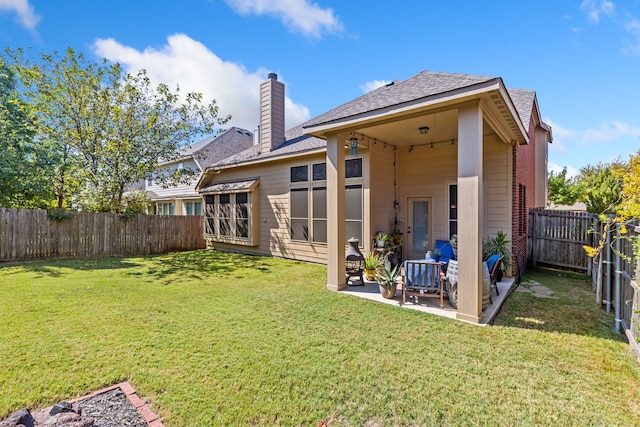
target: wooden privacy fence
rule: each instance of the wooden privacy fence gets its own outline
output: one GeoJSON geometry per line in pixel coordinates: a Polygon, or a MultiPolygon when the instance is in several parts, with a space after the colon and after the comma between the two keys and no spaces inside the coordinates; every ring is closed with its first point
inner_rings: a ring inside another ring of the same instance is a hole
{"type": "Polygon", "coordinates": [[[596,224],[598,218],[591,213],[581,212],[558,211],[539,209],[531,209],[529,213],[528,257],[535,267],[539,264],[553,267],[557,267],[589,273],[591,269],[591,260],[583,249],[584,245],[593,246],[598,242],[594,241],[595,234],[591,232],[596,224]]]}
{"type": "Polygon", "coordinates": [[[205,248],[202,216],[158,216],[138,215],[127,220],[117,214],[75,212],[71,219],[60,221],[49,218],[46,210],[9,209],[0,207],[0,262],[56,258],[91,257],[156,254],[205,248]]]}

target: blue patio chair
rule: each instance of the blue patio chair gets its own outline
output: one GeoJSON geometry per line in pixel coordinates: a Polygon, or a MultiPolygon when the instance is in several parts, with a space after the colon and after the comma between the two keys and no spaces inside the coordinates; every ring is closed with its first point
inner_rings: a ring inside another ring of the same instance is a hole
{"type": "Polygon", "coordinates": [[[405,305],[407,296],[416,298],[423,297],[440,297],[440,306],[444,307],[444,299],[445,278],[441,268],[441,263],[434,260],[408,260],[404,262],[402,278],[402,301],[405,305]]]}
{"type": "Polygon", "coordinates": [[[447,240],[436,240],[435,247],[441,251],[440,262],[448,263],[450,259],[455,259],[453,249],[451,243],[447,240]]]}

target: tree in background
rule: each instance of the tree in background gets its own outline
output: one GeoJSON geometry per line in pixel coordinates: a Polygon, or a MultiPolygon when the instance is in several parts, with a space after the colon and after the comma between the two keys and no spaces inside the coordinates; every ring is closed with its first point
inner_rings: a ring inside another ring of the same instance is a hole
{"type": "Polygon", "coordinates": [[[567,169],[566,167],[560,172],[556,173],[552,171],[549,173],[548,182],[549,202],[556,205],[566,205],[570,206],[576,203],[581,197],[583,192],[581,187],[578,184],[575,179],[567,178],[567,169]]]}
{"type": "Polygon", "coordinates": [[[158,163],[178,160],[182,149],[198,137],[210,133],[227,122],[230,117],[219,117],[215,101],[203,105],[202,94],[188,93],[183,98],[178,88],[174,91],[162,83],[154,89],[144,70],[134,74],[125,73],[119,64],[110,63],[105,59],[98,63],[86,59],[84,55],[69,48],[63,57],[57,53],[41,55],[38,62],[30,62],[20,50],[7,53],[17,65],[26,95],[33,105],[38,125],[38,141],[50,154],[54,162],[50,170],[58,207],[69,207],[71,203],[85,210],[107,212],[123,212],[125,207],[124,194],[132,184],[151,176],[156,181],[168,186],[193,180],[195,172],[188,169],[157,170],[158,163]]]}
{"type": "Polygon", "coordinates": [[[47,152],[39,149],[39,145],[33,141],[36,130],[36,126],[31,105],[22,99],[17,88],[17,82],[14,69],[0,57],[0,189],[0,206],[9,207],[45,207],[51,199],[47,178],[43,172],[48,163],[47,152]]]}
{"type": "Polygon", "coordinates": [[[581,169],[578,182],[579,186],[583,188],[583,200],[587,206],[587,211],[592,213],[603,214],[615,214],[618,210],[619,206],[622,201],[622,179],[625,168],[625,164],[619,160],[608,163],[600,163],[595,166],[588,166],[581,169]]]}
{"type": "Polygon", "coordinates": [[[620,205],[618,213],[625,217],[630,218],[640,219],[640,149],[635,155],[631,155],[629,162],[624,172],[622,180],[622,196],[623,200],[620,205]]]}

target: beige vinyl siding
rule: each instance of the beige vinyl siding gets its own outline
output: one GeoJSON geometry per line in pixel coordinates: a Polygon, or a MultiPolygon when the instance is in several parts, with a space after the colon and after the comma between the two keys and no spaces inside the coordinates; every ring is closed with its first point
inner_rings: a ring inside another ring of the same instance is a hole
{"type": "Polygon", "coordinates": [[[257,247],[247,247],[216,242],[210,242],[210,246],[216,248],[263,255],[276,256],[326,264],[327,260],[327,253],[326,244],[319,243],[291,242],[289,228],[289,195],[290,185],[289,178],[289,167],[306,163],[314,163],[325,162],[325,154],[319,154],[302,158],[297,158],[293,161],[279,161],[269,162],[262,165],[255,165],[224,170],[208,183],[229,181],[259,177],[260,182],[255,192],[258,202],[258,216],[250,219],[258,228],[257,247]]]}
{"type": "MultiPolygon", "coordinates": [[[[163,188],[154,181],[150,186],[145,179],[145,189],[156,193],[158,197],[165,199],[171,199],[178,195],[192,194],[195,199],[200,196],[195,190],[195,186],[200,176],[198,174],[191,183],[174,186],[167,188],[163,188]]],[[[193,159],[183,161],[183,168],[190,168],[199,171],[199,168],[193,159]]],[[[175,168],[177,163],[171,165],[163,166],[164,169],[175,168]]]]}
{"type": "Polygon", "coordinates": [[[511,153],[512,147],[496,140],[485,141],[483,153],[485,216],[484,226],[485,228],[484,236],[494,236],[500,230],[504,231],[509,237],[511,233],[511,182],[510,178],[511,172],[511,153]]]}
{"type": "Polygon", "coordinates": [[[388,145],[385,149],[383,143],[377,143],[375,144],[370,144],[369,153],[370,160],[369,175],[369,192],[370,216],[369,239],[365,243],[365,249],[370,249],[372,237],[379,231],[390,232],[394,216],[394,210],[393,206],[394,196],[394,168],[393,164],[394,156],[394,147],[388,145]]]}
{"type": "Polygon", "coordinates": [[[421,197],[427,197],[431,199],[431,225],[429,245],[432,247],[437,239],[448,239],[448,185],[457,182],[457,144],[437,144],[432,147],[428,146],[417,146],[410,153],[407,147],[399,150],[398,182],[400,207],[399,215],[403,223],[402,228],[405,235],[405,250],[406,248],[406,234],[408,218],[407,204],[408,198],[421,197]]]}

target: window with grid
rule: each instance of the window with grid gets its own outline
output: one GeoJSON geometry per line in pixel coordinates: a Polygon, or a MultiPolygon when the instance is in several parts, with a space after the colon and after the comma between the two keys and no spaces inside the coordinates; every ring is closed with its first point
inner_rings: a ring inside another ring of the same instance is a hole
{"type": "MultiPolygon", "coordinates": [[[[326,180],[326,162],[303,165],[290,167],[290,236],[292,240],[317,243],[327,243],[327,210],[326,199],[327,195],[326,180]]],[[[349,237],[357,237],[362,243],[363,226],[362,158],[345,160],[345,176],[347,183],[345,188],[346,206],[346,232],[349,237]]]]}

